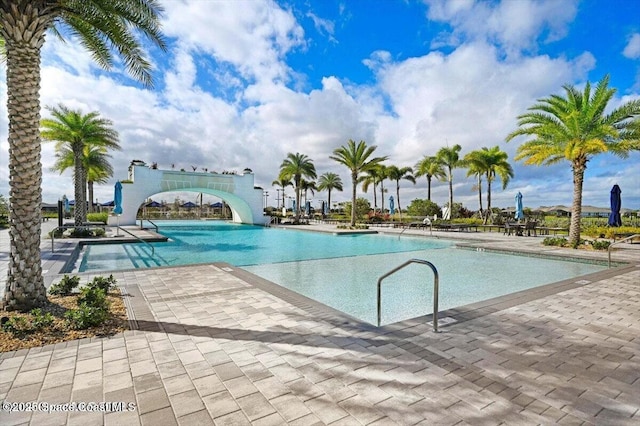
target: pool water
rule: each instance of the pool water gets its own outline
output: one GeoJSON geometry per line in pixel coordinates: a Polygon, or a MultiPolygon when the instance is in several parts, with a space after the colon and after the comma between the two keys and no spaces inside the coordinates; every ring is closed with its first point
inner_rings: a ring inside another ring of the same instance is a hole
{"type": "MultiPolygon", "coordinates": [[[[79,271],[110,270],[216,262],[226,262],[360,319],[372,323],[376,322],[376,301],[377,281],[380,276],[411,258],[427,259],[437,267],[440,276],[439,311],[452,308],[602,270],[603,266],[584,263],[457,249],[452,241],[416,237],[373,235],[335,235],[216,222],[169,223],[160,224],[160,233],[171,239],[167,243],[154,243],[156,256],[151,257],[149,248],[142,244],[106,245],[87,246],[81,260],[79,271]]],[[[433,272],[424,265],[413,264],[382,281],[382,323],[386,324],[431,313],[433,305],[433,272]]]]}

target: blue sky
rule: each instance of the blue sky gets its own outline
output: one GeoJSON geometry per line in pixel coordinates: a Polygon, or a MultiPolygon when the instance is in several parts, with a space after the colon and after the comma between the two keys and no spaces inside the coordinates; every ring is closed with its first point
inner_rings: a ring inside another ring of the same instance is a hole
{"type": "MultiPolygon", "coordinates": [[[[412,166],[425,155],[433,155],[443,145],[461,144],[463,155],[471,150],[498,145],[508,153],[516,174],[507,188],[493,187],[493,205],[512,206],[515,192],[522,191],[527,207],[572,203],[571,169],[567,162],[551,167],[528,167],[512,159],[521,140],[504,143],[505,136],[515,128],[517,117],[538,98],[561,92],[563,83],[583,87],[586,81],[596,82],[607,72],[618,91],[612,107],[640,96],[640,3],[632,0],[450,1],[446,0],[402,1],[234,1],[166,0],[163,27],[169,43],[169,52],[149,51],[155,67],[155,89],[145,89],[127,77],[119,66],[109,72],[98,69],[88,54],[72,41],[64,44],[49,36],[42,55],[42,106],[61,103],[87,112],[97,111],[114,122],[124,150],[113,153],[114,181],[95,190],[99,201],[111,199],[115,180],[127,178],[126,168],[133,158],[158,163],[160,168],[197,166],[219,171],[253,169],[257,184],[271,191],[270,204],[275,204],[273,181],[287,152],[300,152],[313,158],[319,175],[328,171],[341,174],[346,191],[332,194],[333,201],[348,200],[351,182],[346,169],[328,158],[333,150],[351,139],[377,145],[377,154],[389,156],[388,164],[412,166]]],[[[640,209],[639,152],[624,160],[606,154],[592,160],[587,167],[583,204],[607,206],[610,187],[617,182],[622,189],[623,207],[640,209]]],[[[49,170],[54,160],[53,144],[44,144],[42,161],[44,171],[43,198],[46,203],[73,192],[70,171],[61,176],[49,170]]],[[[0,68],[0,194],[8,194],[5,68],[0,68]]],[[[475,181],[459,169],[454,176],[454,200],[473,210],[478,208],[475,181]]],[[[404,206],[415,197],[426,198],[426,180],[421,177],[416,185],[403,181],[401,192],[404,206]]],[[[431,199],[442,205],[447,199],[447,183],[434,182],[431,199]]],[[[172,195],[160,194],[152,198],[173,201],[172,195]]],[[[367,195],[358,188],[358,195],[372,199],[371,189],[367,195]]],[[[326,199],[326,193],[318,193],[313,200],[326,199]]]]}

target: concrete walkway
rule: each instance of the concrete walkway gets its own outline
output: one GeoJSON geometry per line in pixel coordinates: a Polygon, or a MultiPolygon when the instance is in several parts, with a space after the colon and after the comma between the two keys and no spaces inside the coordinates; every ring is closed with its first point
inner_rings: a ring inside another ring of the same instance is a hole
{"type": "MultiPolygon", "coordinates": [[[[628,260],[630,265],[444,313],[459,320],[434,334],[424,317],[379,328],[368,325],[236,268],[221,264],[125,271],[113,273],[124,292],[136,329],[108,338],[81,340],[0,355],[0,399],[6,402],[0,414],[0,425],[115,424],[171,425],[175,424],[336,425],[366,424],[482,425],[573,424],[628,425],[640,424],[640,251],[630,247],[615,253],[615,260],[628,260]],[[33,408],[16,403],[38,401],[37,409],[63,409],[69,401],[105,411],[8,412],[8,408],[33,408]]],[[[548,251],[539,244],[541,238],[478,234],[475,243],[488,247],[548,251]]],[[[0,238],[0,256],[4,256],[5,233],[0,238]]]]}

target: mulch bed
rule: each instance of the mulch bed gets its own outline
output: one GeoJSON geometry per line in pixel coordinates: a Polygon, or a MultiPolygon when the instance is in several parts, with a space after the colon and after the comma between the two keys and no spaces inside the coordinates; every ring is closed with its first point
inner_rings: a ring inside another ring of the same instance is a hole
{"type": "MultiPolygon", "coordinates": [[[[49,303],[40,309],[43,314],[49,312],[55,317],[52,325],[33,332],[16,336],[0,328],[0,352],[5,352],[36,347],[78,339],[93,337],[111,336],[129,329],[126,309],[119,290],[112,290],[107,295],[107,299],[110,305],[108,318],[102,325],[82,330],[70,329],[64,317],[65,312],[78,307],[77,303],[78,295],[62,296],[48,296],[49,303]]],[[[0,312],[0,316],[10,318],[16,316],[22,316],[29,320],[33,317],[30,313],[22,313],[14,311],[0,312]]]]}

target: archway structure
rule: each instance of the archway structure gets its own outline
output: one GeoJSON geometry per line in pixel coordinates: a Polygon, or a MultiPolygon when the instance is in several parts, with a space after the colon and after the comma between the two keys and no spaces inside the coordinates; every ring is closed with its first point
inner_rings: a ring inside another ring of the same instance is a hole
{"type": "MultiPolygon", "coordinates": [[[[165,192],[193,192],[209,194],[222,199],[228,204],[232,212],[232,220],[237,223],[256,224],[264,225],[267,217],[263,213],[263,193],[262,189],[254,187],[254,175],[250,170],[246,169],[243,174],[224,174],[153,169],[143,164],[132,164],[129,168],[129,178],[122,183],[122,204],[123,212],[119,219],[120,225],[132,225],[136,223],[136,215],[139,208],[150,196],[165,192]]],[[[109,224],[116,225],[117,217],[109,217],[109,224]]]]}

